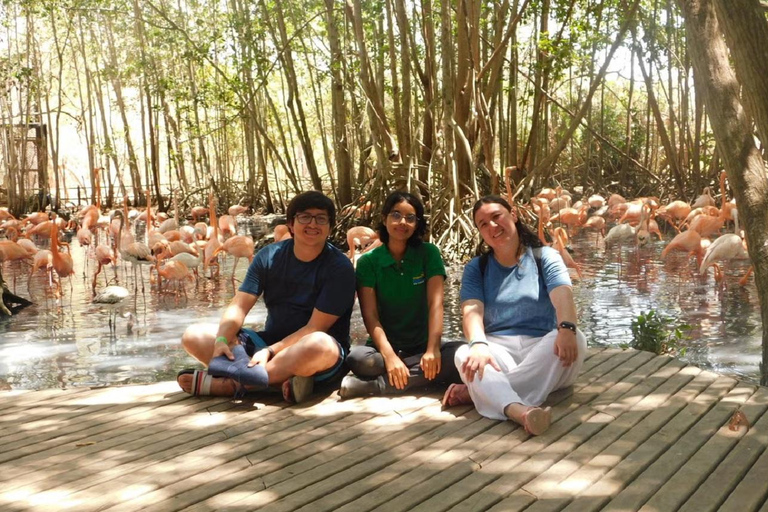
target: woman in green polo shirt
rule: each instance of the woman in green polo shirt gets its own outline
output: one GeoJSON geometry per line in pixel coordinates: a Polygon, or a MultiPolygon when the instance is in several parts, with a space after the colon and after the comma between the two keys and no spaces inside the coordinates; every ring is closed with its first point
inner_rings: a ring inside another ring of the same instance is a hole
{"type": "Polygon", "coordinates": [[[443,297],[445,269],[438,247],[422,240],[426,230],[423,205],[418,198],[406,192],[393,192],[385,200],[378,232],[383,245],[361,256],[357,264],[357,290],[363,319],[370,337],[366,345],[352,347],[346,361],[353,373],[342,381],[340,393],[342,398],[370,395],[422,386],[434,382],[446,384],[461,381],[452,359],[461,342],[442,343],[443,317],[443,297]]]}

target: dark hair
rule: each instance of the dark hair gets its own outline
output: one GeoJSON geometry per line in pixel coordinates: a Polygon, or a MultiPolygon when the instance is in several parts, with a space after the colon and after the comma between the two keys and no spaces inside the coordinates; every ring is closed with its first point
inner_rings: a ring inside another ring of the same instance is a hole
{"type": "Polygon", "coordinates": [[[414,232],[406,243],[411,246],[416,246],[422,243],[424,234],[426,233],[427,225],[424,216],[424,207],[420,200],[415,196],[407,192],[395,191],[388,195],[384,202],[382,209],[382,220],[377,228],[380,240],[386,245],[389,240],[389,235],[384,220],[398,203],[405,202],[413,206],[416,212],[417,222],[414,232]]]}
{"type": "Polygon", "coordinates": [[[299,213],[313,208],[325,210],[328,214],[331,228],[333,228],[335,221],[335,207],[331,199],[320,192],[316,191],[308,191],[299,194],[292,199],[288,205],[286,213],[287,221],[292,222],[295,216],[299,213]]]}
{"type": "MultiPolygon", "coordinates": [[[[515,225],[521,245],[533,248],[544,246],[540,240],[535,232],[521,221],[519,214],[515,225]]],[[[500,196],[496,195],[488,195],[477,200],[473,206],[472,213],[473,222],[477,212],[484,204],[499,204],[512,213],[512,208],[507,200],[500,196]]]]}

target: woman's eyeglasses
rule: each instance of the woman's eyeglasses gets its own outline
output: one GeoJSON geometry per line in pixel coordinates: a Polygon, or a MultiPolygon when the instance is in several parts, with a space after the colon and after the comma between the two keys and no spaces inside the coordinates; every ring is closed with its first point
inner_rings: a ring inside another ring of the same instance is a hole
{"type": "Polygon", "coordinates": [[[413,224],[417,222],[418,218],[415,214],[410,214],[404,215],[398,211],[393,211],[387,215],[395,222],[400,222],[403,218],[409,224],[413,224]]]}
{"type": "Polygon", "coordinates": [[[314,219],[317,225],[325,225],[329,224],[329,216],[325,214],[312,215],[307,213],[300,213],[296,214],[294,218],[301,224],[306,225],[311,223],[312,219],[314,219]]]}

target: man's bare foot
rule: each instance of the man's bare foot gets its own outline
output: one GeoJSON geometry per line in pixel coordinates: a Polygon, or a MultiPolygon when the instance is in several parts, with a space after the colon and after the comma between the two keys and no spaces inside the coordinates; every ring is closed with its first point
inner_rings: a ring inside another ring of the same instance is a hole
{"type": "MultiPolygon", "coordinates": [[[[237,388],[236,382],[231,379],[214,377],[206,374],[204,378],[206,379],[210,379],[210,391],[207,393],[198,393],[199,395],[214,396],[233,396],[237,388]]],[[[187,393],[193,394],[193,390],[194,374],[190,373],[186,373],[178,376],[177,381],[182,390],[187,393]]]]}

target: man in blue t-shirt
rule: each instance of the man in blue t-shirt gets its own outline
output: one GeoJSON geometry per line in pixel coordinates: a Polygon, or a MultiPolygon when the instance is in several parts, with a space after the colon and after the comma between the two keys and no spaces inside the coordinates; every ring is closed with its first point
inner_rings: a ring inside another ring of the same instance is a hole
{"type": "Polygon", "coordinates": [[[214,377],[203,370],[181,372],[177,380],[184,391],[197,395],[229,396],[247,389],[242,383],[264,382],[273,385],[281,385],[284,398],[290,402],[302,402],[311,395],[314,382],[338,377],[349,348],[349,329],[355,290],[355,278],[353,266],[343,253],[326,242],[335,219],[335,209],[331,200],[319,192],[313,191],[299,194],[288,205],[287,222],[294,238],[271,244],[258,252],[234,298],[226,309],[218,326],[194,325],[185,331],[181,343],[187,352],[206,365],[216,358],[216,367],[220,369],[224,356],[234,363],[225,369],[231,373],[232,378],[214,377]],[[262,295],[268,312],[264,330],[257,332],[243,327],[244,318],[262,295]],[[236,357],[242,347],[251,360],[237,367],[236,357]]]}

